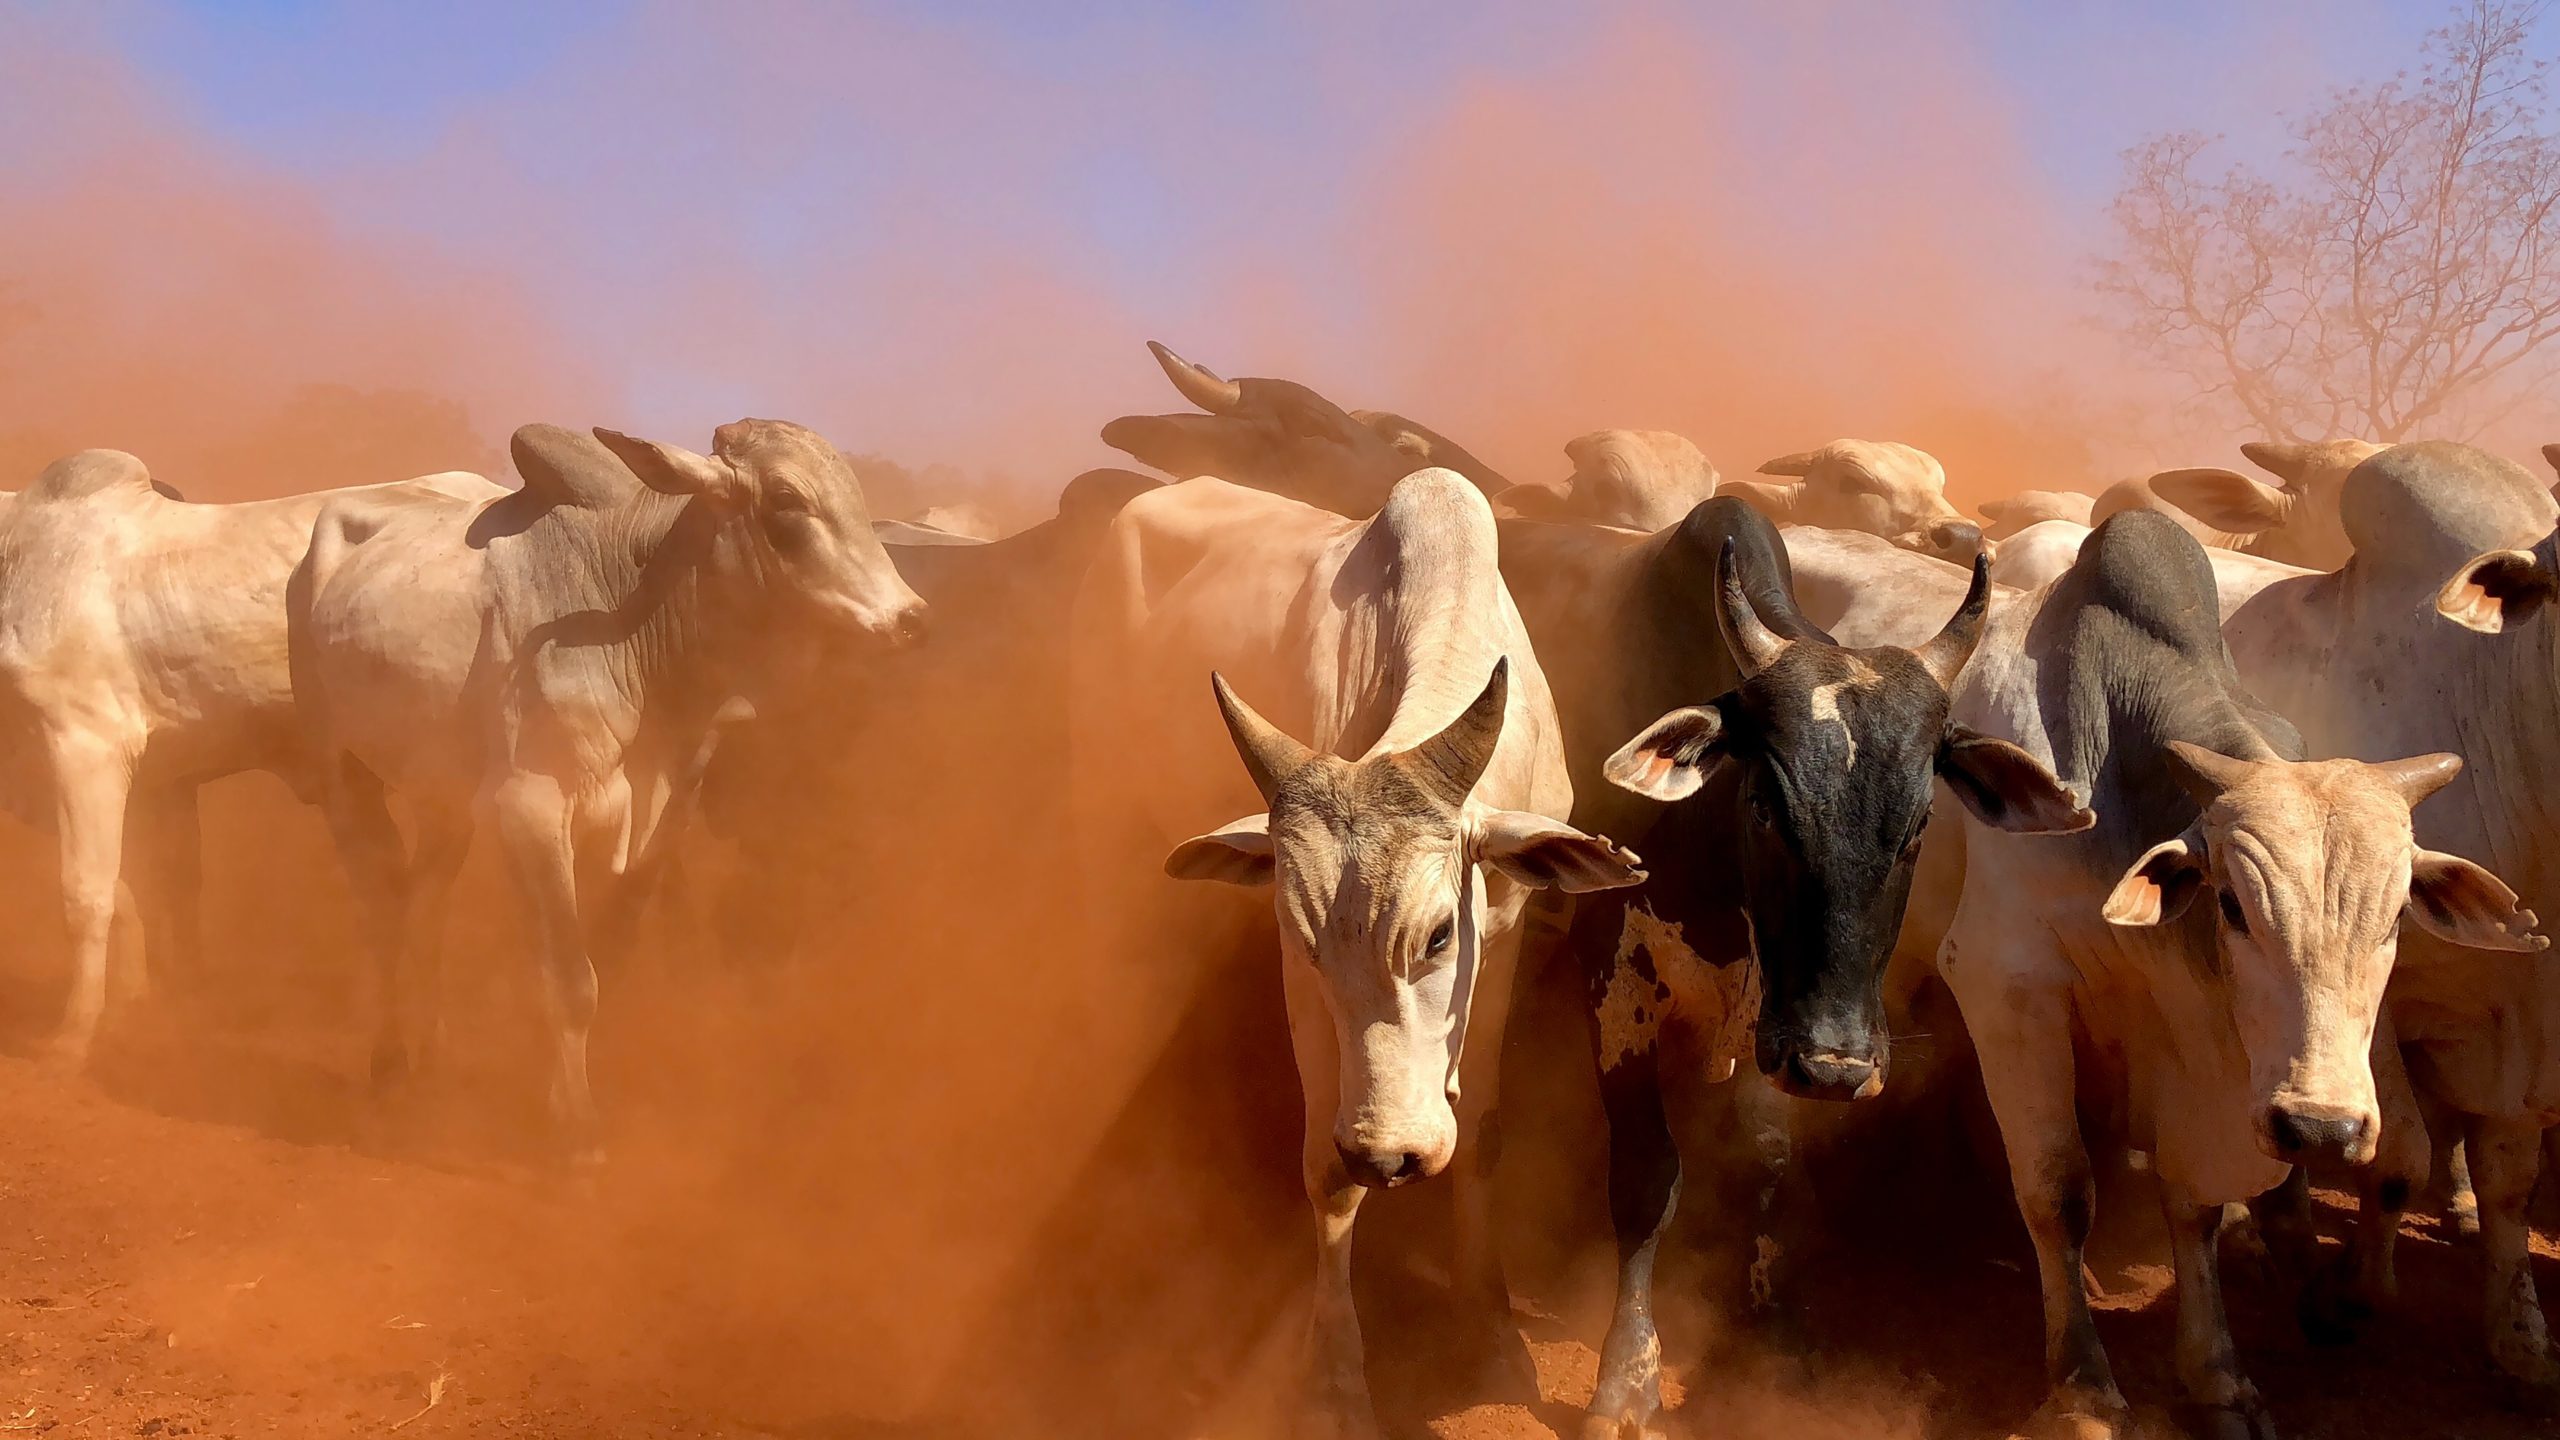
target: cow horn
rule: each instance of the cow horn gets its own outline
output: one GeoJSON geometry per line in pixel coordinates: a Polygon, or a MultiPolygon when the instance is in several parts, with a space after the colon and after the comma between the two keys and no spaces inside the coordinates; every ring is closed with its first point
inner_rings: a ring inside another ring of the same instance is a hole
{"type": "Polygon", "coordinates": [[[2246,778],[2252,763],[2184,741],[2170,741],[2167,748],[2177,764],[2173,767],[2182,786],[2196,799],[2208,803],[2246,778]]]}
{"type": "Polygon", "coordinates": [[[1313,751],[1258,715],[1238,697],[1219,673],[1212,672],[1213,689],[1224,721],[1253,782],[1267,805],[1271,802],[1281,781],[1314,758],[1313,751]]]}
{"type": "Polygon", "coordinates": [[[1213,372],[1186,360],[1159,342],[1150,340],[1147,345],[1177,390],[1200,409],[1212,414],[1226,414],[1241,403],[1241,389],[1237,382],[1222,379],[1213,372]]]}
{"type": "Polygon", "coordinates": [[[1721,632],[1743,678],[1747,679],[1761,672],[1778,659],[1790,642],[1767,626],[1743,587],[1732,541],[1727,538],[1719,552],[1716,569],[1719,600],[1717,612],[1721,632]]]}
{"type": "Polygon", "coordinates": [[[2465,762],[2459,754],[2439,752],[2376,764],[2372,767],[2412,808],[2449,784],[2460,774],[2465,762]]]}
{"type": "Polygon", "coordinates": [[[1467,708],[1439,733],[1403,754],[1418,779],[1437,796],[1452,806],[1463,806],[1491,761],[1503,727],[1507,700],[1509,661],[1507,655],[1497,659],[1485,686],[1467,708]]]}
{"type": "Polygon", "coordinates": [[[1759,474],[1802,477],[1809,475],[1822,456],[1822,452],[1817,450],[1792,454],[1767,461],[1758,467],[1759,474]]]}
{"type": "Polygon", "coordinates": [[[2555,471],[2560,471],[2560,443],[2544,444],[2541,449],[2542,456],[2555,471]]]}
{"type": "Polygon", "coordinates": [[[1971,584],[1955,612],[1936,635],[1912,653],[1943,689],[1952,691],[1961,672],[1979,642],[1987,609],[1989,585],[1987,557],[1979,553],[1974,557],[1971,584]]]}
{"type": "Polygon", "coordinates": [[[2292,484],[2300,480],[2310,464],[2312,447],[2306,444],[2289,442],[2246,442],[2240,448],[2244,456],[2260,468],[2292,484]]]}

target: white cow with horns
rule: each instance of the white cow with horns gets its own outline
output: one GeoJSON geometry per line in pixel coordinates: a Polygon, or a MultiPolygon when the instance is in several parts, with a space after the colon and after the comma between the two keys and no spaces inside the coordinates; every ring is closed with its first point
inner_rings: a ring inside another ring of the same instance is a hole
{"type": "MultiPolygon", "coordinates": [[[[1267,493],[1203,477],[1137,497],[1117,517],[1079,598],[1073,655],[1078,772],[1111,770],[1123,755],[1147,756],[1145,799],[1166,839],[1206,825],[1163,861],[1172,877],[1268,887],[1281,945],[1288,1024],[1305,1102],[1301,1173],[1318,1232],[1305,1433],[1375,1435],[1349,1273],[1353,1221],[1368,1190],[1436,1176],[1470,1145],[1491,1109],[1526,893],[1535,886],[1582,892],[1641,881],[1635,856],[1567,825],[1571,794],[1553,701],[1497,566],[1495,518],[1480,492],[1453,471],[1430,468],[1398,481],[1373,519],[1353,520],[1267,493]],[[1226,737],[1208,722],[1211,689],[1226,737]]],[[[1508,1299],[1490,1244],[1489,1152],[1459,1170],[1458,1229],[1462,1289],[1508,1332],[1508,1299]]]]}

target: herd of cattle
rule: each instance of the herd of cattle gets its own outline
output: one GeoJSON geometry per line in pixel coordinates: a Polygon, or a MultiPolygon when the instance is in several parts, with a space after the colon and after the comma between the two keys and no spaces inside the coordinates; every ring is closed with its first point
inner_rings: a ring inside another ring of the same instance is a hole
{"type": "MultiPolygon", "coordinates": [[[[534,424],[513,437],[517,489],[461,472],[244,504],[189,504],[126,453],[90,450],[52,464],[0,512],[0,702],[18,729],[6,801],[58,835],[75,977],[54,1049],[84,1059],[109,1000],[196,946],[196,785],[239,770],[272,770],[327,816],[381,979],[375,1079],[396,1081],[434,1053],[441,920],[477,824],[492,821],[540,953],[555,1115],[572,1154],[597,1145],[586,1057],[598,986],[691,832],[758,843],[730,814],[810,809],[809,727],[835,723],[834,680],[917,642],[935,667],[1003,666],[1014,695],[995,734],[948,737],[954,770],[1051,746],[1068,758],[1070,831],[1088,864],[1251,888],[1237,905],[1276,919],[1318,1251],[1305,1416],[1310,1434],[1374,1434],[1348,1259],[1363,1195],[1455,1167],[1458,1291],[1496,1330],[1511,1312],[1490,1226],[1499,1062],[1517,975],[1550,959],[1581,975],[1608,1134],[1619,1287],[1585,1435],[1646,1435],[1662,1400],[1650,1277],[1681,1183],[1665,1090],[1728,1081],[1744,1061],[1796,1100],[1863,1101],[1889,1085],[1896,1025],[1934,988],[1969,1032],[2042,1274],[2050,1393],[2030,1429],[2111,1437],[2131,1422],[2092,1323],[2084,1265],[2098,1157],[2138,1150],[2159,1177],[2175,1254],[2178,1376],[2210,1435],[2272,1434],[2223,1316],[2216,1237],[2246,1220],[2301,1284],[2306,1326],[2347,1329],[2388,1298],[2401,1212],[2425,1189],[2477,1211],[2488,1355],[2521,1394],[2552,1404],[2560,1383],[2531,1269],[2526,1208],[2560,1104],[2560,981],[2534,912],[2560,914],[2560,726],[2560,506],[2517,464],[2457,443],[2247,445],[2271,483],[2221,469],[2175,470],[2090,495],[2032,491],[1963,517],[1931,456],[1906,445],[1842,439],[1727,482],[1679,435],[1605,430],[1572,441],[1566,481],[1515,485],[1441,434],[1277,379],[1226,380],[1157,346],[1156,359],[1197,413],[1122,417],[1103,438],[1179,484],[1115,469],[1077,476],[1053,520],[998,541],[871,515],[845,455],[804,427],[754,419],[720,427],[709,451],[534,424]],[[2306,1176],[2353,1182],[2364,1214],[2343,1262],[2311,1274],[2306,1176]]],[[[807,915],[788,841],[736,868],[759,910],[807,915]]]]}

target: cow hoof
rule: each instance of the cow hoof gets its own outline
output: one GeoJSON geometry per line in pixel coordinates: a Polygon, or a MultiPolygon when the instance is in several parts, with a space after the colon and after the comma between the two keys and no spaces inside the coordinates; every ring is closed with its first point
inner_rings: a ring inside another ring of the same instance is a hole
{"type": "Polygon", "coordinates": [[[1631,1415],[1614,1417],[1587,1413],[1582,1419],[1576,1433],[1576,1440],[1665,1440],[1664,1433],[1648,1424],[1646,1420],[1631,1415]]]}
{"type": "Polygon", "coordinates": [[[1535,1405],[1541,1397],[1540,1382],[1534,1359],[1519,1332],[1507,1324],[1491,1323],[1466,1341],[1463,1353],[1471,1359],[1471,1397],[1481,1402],[1516,1401],[1535,1405]]]}
{"type": "Polygon", "coordinates": [[[2124,1440],[2130,1432],[2131,1409],[2114,1397],[2098,1399],[2082,1395],[2049,1398],[2012,1440],[2124,1440]]]}
{"type": "Polygon", "coordinates": [[[52,1037],[38,1049],[35,1058],[40,1067],[47,1071],[60,1075],[76,1074],[86,1069],[90,1048],[90,1042],[84,1038],[58,1034],[52,1037]]]}

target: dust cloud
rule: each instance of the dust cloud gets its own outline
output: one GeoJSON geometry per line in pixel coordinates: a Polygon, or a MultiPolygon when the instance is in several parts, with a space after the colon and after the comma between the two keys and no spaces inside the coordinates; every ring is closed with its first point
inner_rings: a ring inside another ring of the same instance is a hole
{"type": "MultiPolygon", "coordinates": [[[[2075,321],[2076,221],[2038,186],[2000,92],[1940,14],[1757,8],[1722,37],[1647,5],[1541,36],[1536,51],[1434,59],[1405,31],[1365,48],[1347,10],[1291,9],[1261,41],[1307,53],[1303,88],[1228,96],[1189,27],[1101,46],[1090,73],[1046,71],[975,27],[837,10],[657,8],[444,124],[418,154],[288,168],[246,153],[69,16],[20,21],[0,56],[1,137],[0,225],[0,487],[81,446],[130,449],[194,500],[242,499],[454,468],[496,471],[517,423],[609,423],[689,444],[739,413],[785,414],[898,463],[907,499],[999,497],[1016,525],[1042,518],[1108,418],[1169,403],[1140,341],[1160,337],[1226,373],[1283,375],[1435,425],[1519,479],[1549,478],[1571,436],[1609,424],[1682,430],[1729,474],[1841,434],[1902,439],[1939,453],[1966,503],[2023,487],[2100,486],[2152,441],[2122,423],[2138,386],[2075,321]],[[1313,154],[1254,114],[1260,104],[1317,127],[1339,150],[1313,154]]],[[[1049,595],[1022,604],[940,671],[893,667],[849,679],[790,734],[791,782],[698,842],[632,973],[605,975],[596,1064],[615,1160],[588,1182],[546,1165],[527,941],[484,841],[464,885],[443,986],[453,1031],[447,1067],[395,1105],[365,1092],[370,982],[322,826],[265,776],[221,782],[206,807],[209,955],[143,1011],[112,1015],[100,1083],[119,1102],[232,1128],[151,1150],[105,1111],[83,1121],[98,1147],[51,1157],[137,1186],[106,1215],[133,1291],[195,1383],[355,1397],[395,1419],[430,1375],[561,1418],[553,1433],[674,1433],[700,1413],[783,1434],[1244,1435],[1278,1412],[1308,1254],[1294,1161],[1297,1106],[1260,900],[1163,893],[1155,853],[1072,831],[1049,595]]],[[[1531,1008],[1508,1237],[1542,1337],[1596,1335],[1610,1274],[1592,1098],[1574,1015],[1531,1008]]],[[[1373,1350],[1428,1396],[1433,1225],[1443,1193],[1380,1196],[1362,1219],[1373,1350]]],[[[1775,1435],[1921,1434],[1924,1406],[1879,1372],[1825,1389],[1745,1377],[1708,1411],[1775,1435]]],[[[63,983],[50,841],[8,829],[11,1034],[39,1035],[63,983]]],[[[2018,1355],[2031,1349],[2031,1286],[2013,1304],[2018,1355]]],[[[1693,1337],[1718,1327],[1706,1309],[1666,1302],[1693,1337]]]]}

